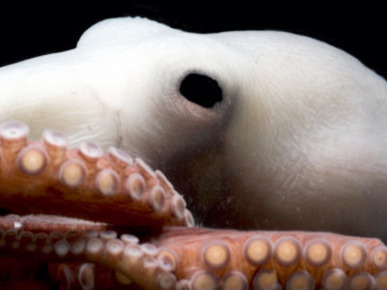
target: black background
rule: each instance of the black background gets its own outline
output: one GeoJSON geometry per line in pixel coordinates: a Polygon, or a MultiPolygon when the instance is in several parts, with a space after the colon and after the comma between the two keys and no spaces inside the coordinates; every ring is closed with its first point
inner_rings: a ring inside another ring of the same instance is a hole
{"type": "Polygon", "coordinates": [[[139,1],[106,1],[90,3],[82,1],[75,3],[64,1],[52,1],[48,4],[24,3],[16,0],[11,3],[4,1],[0,5],[0,66],[35,56],[65,50],[74,47],[82,32],[98,21],[107,18],[113,17],[141,15],[163,22],[175,27],[194,32],[213,32],[227,30],[247,30],[270,29],[287,31],[314,37],[341,48],[355,56],[368,66],[387,78],[387,61],[385,55],[387,45],[385,29],[387,26],[383,8],[361,0],[361,3],[341,6],[339,0],[334,3],[310,1],[305,4],[289,1],[284,4],[277,2],[268,2],[251,1],[247,3],[235,0],[229,3],[209,1],[205,2],[139,1]]]}

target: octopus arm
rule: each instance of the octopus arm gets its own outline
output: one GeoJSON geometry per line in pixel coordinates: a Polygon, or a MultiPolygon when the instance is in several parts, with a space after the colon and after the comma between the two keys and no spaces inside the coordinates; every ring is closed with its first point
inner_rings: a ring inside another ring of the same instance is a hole
{"type": "Polygon", "coordinates": [[[139,159],[134,159],[113,147],[105,154],[96,144],[84,143],[73,149],[67,149],[67,137],[59,132],[45,131],[41,140],[31,141],[27,139],[28,127],[20,122],[9,122],[1,125],[0,198],[1,205],[12,213],[0,217],[0,247],[2,280],[16,280],[12,286],[41,285],[31,273],[47,264],[47,275],[69,288],[79,287],[92,288],[137,286],[147,289],[217,289],[221,286],[225,289],[278,289],[285,286],[291,289],[302,286],[307,288],[320,287],[331,289],[349,286],[355,288],[361,285],[384,287],[387,276],[387,248],[380,240],[323,233],[218,230],[194,227],[192,215],[186,208],[185,202],[161,172],[155,171],[139,159]],[[21,258],[24,262],[21,267],[16,265],[21,258]]]}

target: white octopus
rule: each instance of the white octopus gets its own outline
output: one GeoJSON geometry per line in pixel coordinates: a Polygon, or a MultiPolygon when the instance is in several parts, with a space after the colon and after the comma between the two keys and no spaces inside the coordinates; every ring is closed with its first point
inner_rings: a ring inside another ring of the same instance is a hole
{"type": "Polygon", "coordinates": [[[189,202],[189,206],[204,225],[245,228],[324,230],[357,235],[376,236],[386,240],[387,168],[387,82],[348,54],[322,42],[290,33],[269,31],[228,32],[212,34],[187,33],[143,18],[119,18],[100,22],[85,32],[74,49],[32,59],[0,68],[0,121],[16,119],[28,124],[35,139],[47,127],[67,133],[73,145],[82,140],[92,140],[105,148],[115,146],[142,158],[151,165],[162,170],[189,202]]]}

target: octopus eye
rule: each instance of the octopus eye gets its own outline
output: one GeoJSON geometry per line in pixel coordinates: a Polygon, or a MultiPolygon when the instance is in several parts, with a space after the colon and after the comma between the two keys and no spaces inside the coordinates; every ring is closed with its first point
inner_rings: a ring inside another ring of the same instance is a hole
{"type": "Polygon", "coordinates": [[[184,97],[189,101],[201,106],[205,108],[213,108],[215,104],[222,101],[222,90],[217,81],[205,75],[191,73],[186,76],[182,81],[180,85],[180,94],[184,97]]]}

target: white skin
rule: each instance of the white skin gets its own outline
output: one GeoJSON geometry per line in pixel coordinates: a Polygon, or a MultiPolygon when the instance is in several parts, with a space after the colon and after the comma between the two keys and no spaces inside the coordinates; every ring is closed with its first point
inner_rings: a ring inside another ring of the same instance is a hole
{"type": "Polygon", "coordinates": [[[44,128],[51,128],[67,133],[73,146],[84,140],[94,141],[102,147],[116,146],[135,156],[140,156],[154,167],[162,169],[175,186],[186,198],[197,219],[205,225],[251,229],[256,228],[336,231],[340,233],[379,237],[387,241],[387,209],[387,97],[387,84],[384,80],[345,52],[313,39],[288,33],[268,31],[230,32],[203,35],[184,32],[142,18],[121,18],[102,22],[89,29],[81,38],[76,48],[69,51],[40,57],[0,68],[0,121],[16,119],[29,124],[32,138],[38,139],[44,128]],[[217,81],[223,92],[223,99],[210,109],[186,100],[179,92],[180,83],[188,74],[193,72],[208,76],[217,81]]]}

